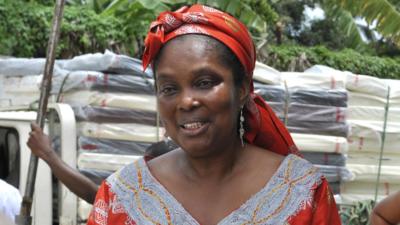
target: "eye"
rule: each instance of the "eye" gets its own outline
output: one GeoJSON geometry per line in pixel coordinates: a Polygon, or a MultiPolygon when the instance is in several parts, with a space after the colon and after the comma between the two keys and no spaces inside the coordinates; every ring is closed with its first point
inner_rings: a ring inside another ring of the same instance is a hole
{"type": "Polygon", "coordinates": [[[158,94],[161,95],[169,96],[175,94],[177,91],[178,90],[176,86],[174,85],[161,85],[158,89],[158,94]]]}
{"type": "Polygon", "coordinates": [[[213,87],[215,84],[216,83],[215,80],[207,78],[206,79],[202,79],[198,81],[195,83],[196,87],[203,89],[207,89],[213,87]]]}

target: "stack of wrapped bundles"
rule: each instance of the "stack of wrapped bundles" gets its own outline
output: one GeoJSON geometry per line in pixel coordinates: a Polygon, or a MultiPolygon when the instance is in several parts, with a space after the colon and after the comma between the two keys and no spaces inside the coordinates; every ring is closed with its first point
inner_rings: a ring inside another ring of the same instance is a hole
{"type": "MultiPolygon", "coordinates": [[[[40,91],[39,91],[45,65],[45,59],[21,58],[7,58],[3,59],[0,59],[0,108],[5,109],[11,109],[17,107],[27,107],[37,102],[40,96],[40,91]]],[[[53,77],[64,76],[67,72],[61,69],[57,62],[54,66],[53,77]]]]}
{"type": "Polygon", "coordinates": [[[383,198],[392,193],[400,190],[400,85],[399,81],[378,79],[370,76],[348,73],[347,78],[346,87],[349,92],[349,111],[348,116],[351,127],[351,133],[348,139],[349,143],[349,150],[347,166],[354,178],[351,182],[347,182],[342,185],[341,194],[341,200],[345,203],[353,203],[359,201],[373,199],[375,198],[376,187],[378,187],[377,194],[378,200],[383,198]],[[379,171],[379,181],[378,176],[379,171]]]}
{"type": "Polygon", "coordinates": [[[335,194],[339,192],[340,183],[344,180],[349,179],[349,173],[345,166],[347,148],[348,150],[347,137],[349,130],[349,126],[346,120],[347,98],[347,93],[344,84],[344,76],[339,73],[324,74],[312,73],[302,73],[280,72],[266,66],[261,67],[258,63],[258,68],[264,68],[264,71],[256,71],[254,78],[255,80],[255,92],[262,96],[270,105],[278,116],[287,126],[297,146],[305,158],[320,168],[327,178],[335,194]],[[278,77],[281,79],[273,79],[275,82],[269,80],[261,79],[257,72],[263,73],[265,77],[278,77]]]}
{"type": "MultiPolygon", "coordinates": [[[[146,148],[163,137],[163,128],[158,125],[156,109],[156,99],[154,93],[153,80],[151,71],[142,72],[141,61],[135,59],[106,52],[105,54],[92,54],[80,56],[63,62],[62,69],[69,71],[68,75],[55,80],[52,88],[60,93],[53,93],[58,96],[59,101],[71,105],[75,113],[77,121],[78,145],[79,150],[78,165],[79,170],[98,184],[113,172],[143,155],[146,148]]],[[[86,220],[90,207],[81,200],[79,206],[79,215],[82,220],[86,220]]]]}

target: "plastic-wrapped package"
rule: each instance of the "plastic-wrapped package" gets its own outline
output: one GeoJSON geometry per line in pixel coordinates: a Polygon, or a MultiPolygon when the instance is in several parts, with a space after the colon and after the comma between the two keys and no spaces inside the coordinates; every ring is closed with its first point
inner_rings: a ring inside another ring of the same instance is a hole
{"type": "Polygon", "coordinates": [[[81,152],[96,153],[116,154],[121,155],[143,155],[148,147],[152,144],[148,143],[142,142],[124,141],[108,139],[91,138],[82,136],[78,137],[78,146],[81,152]]]}
{"type": "MultiPolygon", "coordinates": [[[[349,120],[349,124],[351,125],[351,135],[349,136],[350,150],[367,151],[379,151],[381,147],[383,128],[383,121],[371,121],[353,120],[349,120]]],[[[400,149],[398,145],[400,142],[400,123],[391,122],[387,124],[385,131],[385,140],[384,151],[392,151],[400,153],[400,149]]]]}
{"type": "Polygon", "coordinates": [[[308,134],[290,133],[296,145],[300,151],[311,152],[320,152],[343,153],[347,153],[348,149],[348,144],[346,138],[333,136],[318,135],[312,134],[308,134]]]}
{"type": "Polygon", "coordinates": [[[285,94],[285,90],[283,86],[275,85],[267,85],[256,82],[254,84],[254,92],[262,97],[265,101],[270,102],[285,102],[285,98],[286,98],[285,94]]]}
{"type": "Polygon", "coordinates": [[[100,185],[103,180],[104,180],[113,173],[113,172],[105,170],[87,169],[81,169],[78,171],[87,177],[92,181],[98,185],[100,185]]]}
{"type": "Polygon", "coordinates": [[[306,88],[294,90],[290,89],[290,102],[293,102],[305,104],[321,105],[330,106],[343,107],[347,107],[348,96],[346,91],[344,89],[332,90],[327,90],[315,88],[319,86],[315,86],[311,88],[306,88]]]}
{"type": "MultiPolygon", "coordinates": [[[[351,173],[354,178],[351,180],[355,181],[370,182],[376,182],[377,177],[378,173],[378,163],[374,164],[354,164],[348,161],[346,166],[351,173]]],[[[381,168],[380,182],[383,183],[387,183],[400,184],[400,166],[383,165],[381,168]]]]}
{"type": "Polygon", "coordinates": [[[279,84],[281,81],[281,76],[280,72],[271,67],[259,62],[256,62],[256,65],[253,74],[253,79],[256,81],[267,84],[279,84]]]}
{"type": "Polygon", "coordinates": [[[71,72],[64,76],[59,76],[54,78],[52,84],[52,88],[56,91],[52,93],[58,93],[61,87],[63,92],[68,92],[74,90],[93,90],[108,91],[123,92],[143,94],[154,95],[155,92],[153,86],[155,81],[151,78],[147,78],[130,75],[126,75],[108,74],[100,72],[90,71],[75,71],[71,72]]]}
{"type": "Polygon", "coordinates": [[[321,89],[341,90],[345,90],[345,77],[334,75],[336,74],[325,74],[306,72],[281,72],[282,76],[283,83],[285,83],[290,90],[297,89],[303,89],[313,88],[317,87],[321,89]]]}
{"type": "Polygon", "coordinates": [[[386,79],[387,80],[383,80],[390,86],[390,101],[395,104],[398,105],[400,105],[400,80],[386,79]]]}
{"type": "Polygon", "coordinates": [[[63,69],[73,71],[83,70],[90,71],[97,71],[110,72],[118,74],[129,74],[139,76],[145,76],[151,78],[152,74],[151,68],[143,72],[141,60],[133,58],[123,55],[118,55],[106,50],[104,54],[100,53],[88,54],[77,56],[70,60],[63,61],[62,65],[61,65],[63,69]]]}
{"type": "Polygon", "coordinates": [[[40,93],[38,92],[27,92],[25,93],[6,93],[2,95],[0,95],[0,108],[4,107],[23,106],[27,107],[33,104],[38,101],[40,97],[40,93]]]}
{"type": "MultiPolygon", "coordinates": [[[[353,164],[375,165],[379,165],[378,164],[380,158],[380,154],[375,153],[363,152],[349,152],[347,156],[347,162],[353,164]]],[[[382,165],[391,166],[400,166],[399,161],[400,163],[400,155],[395,153],[393,153],[383,152],[382,159],[382,165]]]]}
{"type": "Polygon", "coordinates": [[[305,70],[304,72],[324,74],[330,74],[328,75],[339,77],[339,79],[346,79],[346,74],[351,72],[345,72],[338,70],[332,68],[324,65],[315,65],[305,70]]]}
{"type": "Polygon", "coordinates": [[[345,166],[346,161],[346,157],[342,154],[333,153],[313,152],[301,152],[304,158],[314,164],[324,165],[341,166],[345,166]]]}
{"type": "MultiPolygon", "coordinates": [[[[375,193],[376,186],[376,182],[359,182],[353,181],[351,182],[347,182],[342,184],[341,187],[341,193],[346,194],[355,194],[370,195],[374,195],[375,193]]],[[[378,195],[389,195],[396,192],[400,190],[400,184],[395,184],[388,182],[390,183],[379,183],[378,188],[378,195]]]]}
{"type": "Polygon", "coordinates": [[[115,92],[111,93],[107,92],[89,91],[75,91],[77,92],[63,93],[61,96],[60,102],[67,103],[73,106],[81,106],[86,105],[107,107],[116,108],[134,109],[138,110],[151,111],[156,111],[156,99],[154,95],[143,95],[135,94],[119,93],[115,92]]]}
{"type": "Polygon", "coordinates": [[[82,153],[78,155],[77,165],[80,171],[81,170],[88,170],[88,169],[111,171],[111,172],[116,171],[124,166],[129,164],[141,158],[143,156],[125,155],[104,154],[90,153],[82,153]]]}
{"type": "Polygon", "coordinates": [[[3,91],[9,93],[17,93],[36,92],[40,92],[40,87],[42,80],[43,76],[41,75],[31,75],[27,76],[5,76],[3,82],[2,80],[3,86],[3,91]]]}
{"type": "Polygon", "coordinates": [[[297,120],[289,118],[286,125],[289,131],[294,133],[313,134],[332,136],[335,136],[347,138],[349,133],[349,124],[345,123],[328,122],[308,121],[297,120]]]}
{"type": "MultiPolygon", "coordinates": [[[[25,76],[38,75],[43,74],[45,66],[45,63],[46,59],[44,58],[7,58],[5,59],[0,59],[0,75],[7,76],[25,76]]],[[[56,60],[53,73],[54,75],[58,74],[59,69],[60,70],[59,64],[56,60]]]]}
{"type": "Polygon", "coordinates": [[[155,111],[145,111],[130,109],[115,108],[96,106],[77,106],[73,108],[77,121],[86,121],[100,123],[135,123],[156,126],[157,124],[156,120],[157,116],[155,111]]]}
{"type": "Polygon", "coordinates": [[[326,178],[328,181],[329,182],[339,182],[348,181],[353,179],[353,177],[349,170],[345,167],[336,166],[324,165],[315,165],[326,178]]]}
{"type": "MultiPolygon", "coordinates": [[[[367,106],[350,106],[348,109],[348,119],[351,120],[375,121],[384,121],[385,119],[385,108],[381,107],[367,106]]],[[[396,123],[400,123],[400,108],[395,108],[391,107],[388,112],[387,121],[389,123],[395,122],[396,123]]]]}
{"type": "Polygon", "coordinates": [[[150,126],[141,124],[127,123],[101,123],[81,122],[77,124],[78,135],[83,136],[94,138],[100,138],[118,140],[133,141],[144,142],[148,142],[152,143],[161,140],[165,132],[164,128],[160,127],[150,126]]]}
{"type": "MultiPolygon", "coordinates": [[[[348,92],[349,99],[348,100],[348,105],[351,106],[369,106],[380,107],[384,108],[385,107],[387,103],[387,99],[384,97],[375,96],[367,94],[360,93],[354,92],[348,92]]],[[[400,107],[400,105],[394,105],[392,104],[389,106],[394,107],[400,107]]]]}
{"type": "MultiPolygon", "coordinates": [[[[368,138],[353,136],[349,136],[348,139],[349,147],[349,151],[354,152],[372,152],[376,153],[380,152],[381,144],[381,139],[377,137],[378,138],[368,138]]],[[[396,141],[385,140],[384,148],[384,152],[393,153],[400,153],[399,142],[398,140],[396,141]]]]}
{"type": "Polygon", "coordinates": [[[310,104],[303,104],[295,102],[291,102],[289,106],[288,117],[289,121],[292,120],[314,122],[322,122],[341,123],[345,123],[347,114],[347,109],[343,107],[336,107],[320,105],[310,104]]]}
{"type": "Polygon", "coordinates": [[[383,80],[375,77],[364,75],[358,75],[350,73],[347,73],[346,86],[347,89],[353,92],[358,92],[375,96],[386,98],[388,89],[388,84],[383,80]]]}

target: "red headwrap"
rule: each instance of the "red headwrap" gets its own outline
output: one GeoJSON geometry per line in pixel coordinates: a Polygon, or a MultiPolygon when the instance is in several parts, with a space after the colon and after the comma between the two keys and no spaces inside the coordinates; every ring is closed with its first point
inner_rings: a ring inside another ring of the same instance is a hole
{"type": "MultiPolygon", "coordinates": [[[[232,16],[211,7],[200,5],[194,5],[190,7],[185,6],[174,12],[164,11],[158,16],[157,20],[151,23],[149,31],[145,41],[145,51],[143,57],[143,67],[145,70],[155,57],[162,46],[168,41],[180,35],[189,34],[202,34],[210,36],[220,41],[232,50],[244,67],[246,73],[251,79],[255,65],[256,57],[254,45],[252,40],[245,25],[232,16]]],[[[251,81],[250,94],[250,98],[244,108],[244,113],[246,126],[245,137],[246,141],[279,154],[286,155],[290,153],[297,153],[297,149],[287,129],[277,117],[270,107],[261,97],[253,93],[253,84],[251,81]]]]}

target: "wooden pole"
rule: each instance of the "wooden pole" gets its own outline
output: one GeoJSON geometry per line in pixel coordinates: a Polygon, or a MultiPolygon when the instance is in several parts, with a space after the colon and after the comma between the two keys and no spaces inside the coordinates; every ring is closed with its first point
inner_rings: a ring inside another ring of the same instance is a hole
{"type": "MultiPolygon", "coordinates": [[[[37,115],[36,122],[43,129],[46,116],[48,99],[50,93],[51,87],[51,82],[52,78],[55,59],[56,48],[60,32],[60,28],[63,15],[63,11],[65,0],[57,0],[55,5],[51,31],[48,43],[46,60],[42,82],[41,87],[41,91],[38,111],[37,115]]],[[[21,205],[20,215],[16,215],[16,223],[19,225],[29,225],[32,223],[31,212],[37,169],[38,163],[38,159],[35,155],[31,154],[28,170],[27,178],[24,196],[21,205]]]]}

